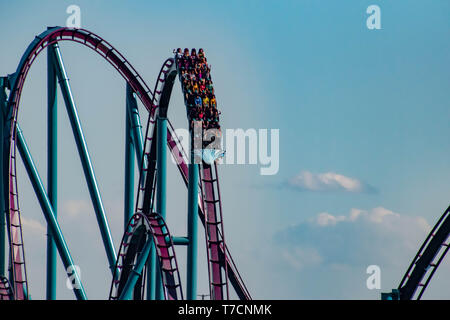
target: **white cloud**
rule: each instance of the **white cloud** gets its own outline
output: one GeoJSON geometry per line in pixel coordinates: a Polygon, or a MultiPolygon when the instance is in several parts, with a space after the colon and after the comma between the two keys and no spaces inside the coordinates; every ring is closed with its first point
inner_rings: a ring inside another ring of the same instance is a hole
{"type": "Polygon", "coordinates": [[[92,212],[93,210],[92,204],[88,201],[84,200],[68,200],[64,202],[63,207],[63,211],[68,214],[69,217],[74,218],[79,216],[80,215],[85,214],[85,216],[88,212],[92,212]]]}
{"type": "Polygon", "coordinates": [[[298,247],[291,250],[284,249],[282,252],[282,256],[292,267],[298,271],[304,268],[304,267],[313,266],[321,263],[323,259],[315,248],[302,248],[298,247]]]}
{"type": "Polygon", "coordinates": [[[352,208],[348,215],[334,215],[327,212],[320,213],[311,219],[295,226],[286,229],[278,233],[275,238],[289,254],[283,253],[282,256],[291,267],[297,269],[317,264],[330,266],[335,265],[346,265],[350,266],[375,264],[384,265],[403,265],[410,260],[431,228],[423,218],[410,216],[394,212],[383,207],[377,207],[370,210],[352,208]]]}
{"type": "Polygon", "coordinates": [[[359,192],[363,192],[374,191],[374,188],[366,184],[355,178],[348,177],[334,172],[318,173],[318,174],[307,171],[303,171],[288,181],[288,185],[296,189],[321,192],[319,191],[341,191],[358,193],[359,192]]]}
{"type": "Polygon", "coordinates": [[[321,226],[336,225],[339,221],[343,221],[347,219],[345,218],[347,217],[341,216],[336,217],[328,213],[324,212],[319,214],[318,215],[316,219],[317,224],[321,226]]]}
{"type": "MultiPolygon", "coordinates": [[[[336,216],[332,215],[326,212],[319,213],[315,220],[318,226],[322,226],[335,225],[339,222],[346,221],[350,222],[354,222],[360,219],[367,219],[371,222],[376,223],[381,223],[385,222],[388,217],[392,217],[401,218],[400,214],[394,212],[385,208],[381,207],[377,207],[369,211],[362,210],[360,209],[352,208],[348,216],[342,216],[344,215],[336,216]]],[[[430,228],[425,220],[421,219],[421,224],[424,229],[428,229],[430,228]],[[425,225],[422,223],[425,221],[425,225]]]]}
{"type": "Polygon", "coordinates": [[[29,219],[22,216],[21,219],[21,223],[24,230],[23,232],[30,233],[34,235],[40,235],[40,234],[44,235],[46,232],[46,227],[38,221],[33,219],[29,219]]]}

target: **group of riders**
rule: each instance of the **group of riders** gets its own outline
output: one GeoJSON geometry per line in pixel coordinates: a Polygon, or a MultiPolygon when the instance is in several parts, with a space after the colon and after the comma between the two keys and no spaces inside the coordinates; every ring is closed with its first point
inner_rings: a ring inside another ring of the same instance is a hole
{"type": "Polygon", "coordinates": [[[201,121],[203,130],[212,129],[216,129],[220,130],[219,119],[220,112],[217,108],[217,103],[211,78],[210,71],[210,67],[207,62],[203,49],[199,49],[198,54],[195,48],[190,51],[186,47],[183,52],[179,47],[175,52],[183,90],[185,101],[188,108],[188,116],[192,126],[194,121],[201,121]]]}

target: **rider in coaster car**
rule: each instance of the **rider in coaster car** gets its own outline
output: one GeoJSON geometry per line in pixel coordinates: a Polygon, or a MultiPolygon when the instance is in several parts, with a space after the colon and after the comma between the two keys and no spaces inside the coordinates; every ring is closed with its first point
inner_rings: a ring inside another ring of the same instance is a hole
{"type": "Polygon", "coordinates": [[[206,94],[206,86],[205,81],[203,78],[201,82],[200,83],[200,87],[199,85],[200,92],[203,92],[201,93],[205,92],[206,94]]]}
{"type": "Polygon", "coordinates": [[[195,71],[194,70],[190,70],[189,73],[191,80],[196,81],[197,78],[196,77],[195,71]]]}
{"type": "Polygon", "coordinates": [[[189,109],[188,113],[189,119],[194,120],[196,120],[197,114],[196,108],[189,108],[188,111],[189,109]]]}
{"type": "Polygon", "coordinates": [[[204,93],[203,100],[203,105],[205,108],[209,108],[209,103],[210,101],[207,95],[205,94],[204,93]]]}
{"type": "Polygon", "coordinates": [[[191,51],[190,59],[191,61],[191,65],[195,66],[196,62],[197,64],[197,58],[198,60],[196,50],[194,47],[191,51]]]}
{"type": "Polygon", "coordinates": [[[204,112],[202,107],[200,105],[198,108],[198,118],[202,120],[204,119],[204,112]]]}
{"type": "Polygon", "coordinates": [[[187,94],[192,95],[193,91],[192,93],[192,81],[186,81],[186,83],[183,82],[184,90],[185,90],[187,94]]]}
{"type": "Polygon", "coordinates": [[[211,80],[210,69],[207,69],[205,73],[204,74],[204,78],[207,80],[211,80]]]}
{"type": "Polygon", "coordinates": [[[189,81],[187,79],[183,78],[182,83],[184,89],[188,89],[187,88],[189,85],[189,81]]]}
{"type": "Polygon", "coordinates": [[[205,115],[208,120],[209,121],[213,121],[214,119],[214,111],[212,107],[211,106],[206,109],[205,115]]]}
{"type": "Polygon", "coordinates": [[[186,70],[182,70],[181,75],[182,79],[187,81],[190,80],[190,76],[186,70]]]}
{"type": "Polygon", "coordinates": [[[197,83],[198,82],[194,82],[193,84],[192,91],[196,94],[200,93],[199,92],[199,87],[197,83]]]}
{"type": "Polygon", "coordinates": [[[219,115],[222,113],[216,109],[215,108],[213,115],[214,121],[218,123],[219,121],[219,115]]]}
{"type": "Polygon", "coordinates": [[[195,100],[193,95],[189,95],[189,93],[186,100],[187,102],[189,107],[194,107],[195,105],[195,100]]]}
{"type": "Polygon", "coordinates": [[[217,104],[216,103],[216,99],[214,94],[212,94],[212,98],[211,96],[210,103],[211,107],[216,108],[217,104]]]}
{"type": "Polygon", "coordinates": [[[206,83],[206,88],[209,94],[210,92],[211,96],[212,94],[213,89],[212,82],[211,80],[207,80],[206,83]]]}
{"type": "Polygon", "coordinates": [[[200,81],[202,77],[202,75],[198,67],[196,65],[195,68],[194,67],[193,72],[197,80],[200,81]]]}
{"type": "Polygon", "coordinates": [[[200,106],[202,105],[202,101],[201,97],[197,95],[195,99],[195,101],[194,101],[196,106],[200,106]]]}
{"type": "Polygon", "coordinates": [[[182,50],[183,49],[179,48],[175,51],[174,49],[174,53],[176,54],[176,58],[182,58],[183,55],[182,50]]]}
{"type": "Polygon", "coordinates": [[[198,53],[198,57],[201,59],[203,59],[205,57],[203,48],[200,48],[198,53]]]}

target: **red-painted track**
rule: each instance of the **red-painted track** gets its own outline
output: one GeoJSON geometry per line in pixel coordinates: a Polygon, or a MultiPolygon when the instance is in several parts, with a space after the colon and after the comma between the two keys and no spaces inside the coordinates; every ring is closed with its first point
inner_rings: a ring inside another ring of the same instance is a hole
{"type": "MultiPolygon", "coordinates": [[[[200,164],[199,176],[201,195],[201,206],[203,210],[204,216],[205,237],[206,241],[210,287],[210,295],[213,300],[220,300],[229,299],[227,264],[226,261],[226,253],[223,249],[225,245],[222,214],[222,210],[217,169],[216,165],[212,166],[202,161],[200,164]],[[213,167],[215,173],[213,176],[213,167]]],[[[181,70],[177,69],[183,93],[188,91],[183,86],[181,76],[181,70]]],[[[190,107],[185,97],[186,111],[188,115],[190,107]]],[[[176,59],[176,66],[179,67],[179,61],[176,59]]]]}
{"type": "Polygon", "coordinates": [[[13,291],[11,287],[7,278],[2,276],[0,276],[0,300],[10,300],[14,299],[14,296],[13,291]]]}
{"type": "MultiPolygon", "coordinates": [[[[142,228],[151,236],[156,247],[164,290],[164,295],[166,300],[172,300],[183,299],[183,295],[179,271],[173,243],[167,226],[162,218],[156,213],[149,215],[137,213],[131,219],[122,240],[113,278],[110,293],[110,299],[114,301],[118,299],[131,271],[134,267],[136,262],[135,259],[141,249],[147,238],[143,237],[133,243],[133,237],[142,235],[142,228]]],[[[142,291],[138,289],[139,293],[135,295],[135,298],[143,299],[144,295],[142,291]]]]}
{"type": "Polygon", "coordinates": [[[449,240],[450,234],[450,205],[444,212],[423,243],[406,272],[398,288],[400,295],[400,299],[405,300],[415,299],[420,300],[439,266],[450,249],[450,244],[449,240]]]}

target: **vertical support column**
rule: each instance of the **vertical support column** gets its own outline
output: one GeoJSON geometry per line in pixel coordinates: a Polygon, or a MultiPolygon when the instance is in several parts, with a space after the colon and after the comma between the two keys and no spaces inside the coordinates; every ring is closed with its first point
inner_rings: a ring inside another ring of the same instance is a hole
{"type": "Polygon", "coordinates": [[[127,103],[125,119],[126,124],[125,127],[126,132],[125,133],[125,184],[124,188],[125,192],[124,197],[124,231],[127,232],[126,228],[128,223],[132,216],[134,211],[134,154],[135,150],[134,141],[132,134],[131,127],[131,120],[129,114],[128,105],[128,95],[127,97],[127,103]]]}
{"type": "MultiPolygon", "coordinates": [[[[53,212],[56,219],[57,215],[57,78],[54,63],[54,53],[52,49],[47,49],[47,82],[48,116],[47,122],[48,126],[47,138],[48,148],[47,158],[48,190],[48,197],[53,208],[53,212]]],[[[47,225],[47,272],[46,295],[46,300],[56,300],[56,248],[51,231],[50,227],[47,225]]]]}
{"type": "MultiPolygon", "coordinates": [[[[133,91],[130,85],[127,83],[126,91],[127,101],[127,110],[131,125],[132,136],[134,140],[134,145],[136,153],[137,162],[140,169],[142,164],[141,164],[143,153],[143,148],[144,142],[143,144],[142,126],[140,120],[139,112],[136,99],[133,94],[133,91]]],[[[143,164],[146,165],[146,163],[143,164]]]]}
{"type": "Polygon", "coordinates": [[[55,51],[55,67],[59,80],[61,90],[69,117],[81,162],[96,216],[99,227],[106,252],[111,272],[113,275],[116,259],[116,254],[112,238],[108,224],[99,189],[97,183],[86,143],[69,83],[62,59],[58,44],[56,43],[48,47],[55,51]]]}
{"type": "MultiPolygon", "coordinates": [[[[144,151],[144,146],[142,130],[142,126],[140,120],[139,112],[136,99],[133,93],[131,86],[127,82],[126,93],[127,115],[129,119],[130,127],[132,134],[138,167],[141,168],[142,166],[147,167],[146,159],[143,155],[144,151]]],[[[149,258],[147,262],[147,300],[155,300],[156,266],[156,256],[155,249],[153,246],[149,254],[149,258]]],[[[143,180],[138,183],[144,184],[144,180],[143,180]]],[[[133,160],[127,156],[128,161],[133,160]]]]}
{"type": "Polygon", "coordinates": [[[147,264],[147,300],[155,300],[156,298],[156,278],[157,280],[156,273],[157,272],[156,265],[156,259],[157,259],[155,246],[153,245],[150,252],[149,258],[147,264]]]}
{"type": "Polygon", "coordinates": [[[4,160],[4,140],[3,133],[4,129],[5,119],[7,100],[6,92],[7,82],[7,77],[0,77],[0,143],[0,275],[6,276],[5,272],[6,254],[6,219],[5,200],[6,202],[4,191],[4,160]]]}
{"type": "Polygon", "coordinates": [[[187,300],[195,300],[197,296],[197,248],[198,236],[197,232],[198,216],[198,191],[199,165],[196,163],[194,149],[194,133],[191,133],[191,139],[190,158],[188,166],[189,171],[188,192],[188,240],[189,240],[187,256],[187,300]]]}
{"type": "MultiPolygon", "coordinates": [[[[166,219],[166,180],[167,148],[167,118],[160,115],[158,115],[157,120],[157,179],[156,208],[157,212],[162,218],[166,219]]],[[[160,301],[164,297],[161,278],[160,272],[156,271],[156,299],[160,301]]]]}

